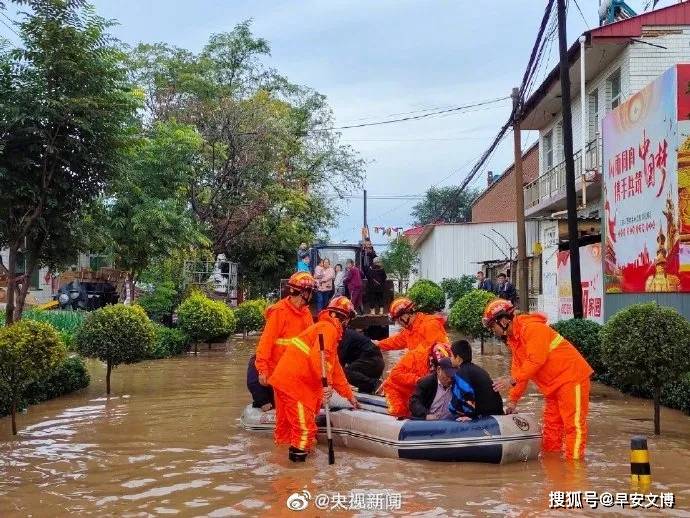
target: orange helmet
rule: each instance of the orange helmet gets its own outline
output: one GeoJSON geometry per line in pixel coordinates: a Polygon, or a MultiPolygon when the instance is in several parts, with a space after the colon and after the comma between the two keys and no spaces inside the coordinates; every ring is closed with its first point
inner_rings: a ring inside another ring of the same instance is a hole
{"type": "Polygon", "coordinates": [[[395,321],[405,314],[408,314],[416,312],[416,308],[415,305],[411,299],[404,297],[393,300],[391,304],[389,311],[389,315],[391,320],[395,321]]]}
{"type": "Polygon", "coordinates": [[[337,296],[332,299],[327,306],[325,310],[334,312],[346,318],[352,318],[356,315],[356,311],[354,306],[348,298],[344,296],[337,296]]]}
{"type": "Polygon", "coordinates": [[[450,358],[452,355],[451,347],[450,344],[444,343],[436,343],[432,348],[429,357],[429,364],[431,368],[434,368],[438,363],[441,358],[450,358]]]}
{"type": "Polygon", "coordinates": [[[513,304],[510,301],[502,299],[495,299],[488,303],[483,313],[482,324],[487,328],[498,319],[504,317],[512,319],[514,314],[515,309],[513,304]]]}
{"type": "Polygon", "coordinates": [[[312,291],[316,289],[317,285],[316,281],[313,276],[309,273],[305,272],[297,272],[290,277],[287,283],[288,287],[294,290],[299,292],[306,291],[312,291]]]}

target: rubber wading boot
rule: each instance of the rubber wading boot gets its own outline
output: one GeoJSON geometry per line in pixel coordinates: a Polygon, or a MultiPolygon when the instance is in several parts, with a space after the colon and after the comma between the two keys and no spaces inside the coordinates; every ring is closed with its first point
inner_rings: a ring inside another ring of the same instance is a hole
{"type": "Polygon", "coordinates": [[[307,457],[307,452],[303,450],[290,446],[289,448],[289,452],[288,456],[290,461],[295,462],[305,462],[307,457]]]}

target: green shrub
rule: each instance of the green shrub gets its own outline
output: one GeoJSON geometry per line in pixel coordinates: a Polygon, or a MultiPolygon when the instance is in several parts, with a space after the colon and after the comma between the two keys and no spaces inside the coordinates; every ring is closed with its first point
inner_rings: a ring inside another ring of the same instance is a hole
{"type": "Polygon", "coordinates": [[[679,381],[684,374],[690,371],[690,323],[674,309],[657,305],[656,303],[635,304],[614,315],[603,327],[601,333],[601,342],[602,361],[610,373],[613,381],[622,385],[627,384],[643,387],[647,385],[653,389],[655,434],[660,434],[660,419],[659,410],[663,385],[679,381]]]}
{"type": "MultiPolygon", "coordinates": [[[[56,366],[46,378],[29,383],[16,408],[24,408],[31,404],[34,404],[77,391],[88,386],[90,378],[83,359],[78,356],[70,356],[56,366]]],[[[0,397],[0,417],[11,413],[10,400],[5,400],[0,397]]]]}
{"type": "Polygon", "coordinates": [[[73,335],[82,324],[85,317],[85,312],[79,311],[51,310],[30,310],[23,313],[22,319],[45,322],[49,323],[59,331],[73,335]]]}
{"type": "Polygon", "coordinates": [[[449,278],[451,279],[444,278],[441,283],[441,287],[445,293],[449,303],[449,307],[453,307],[458,300],[473,289],[476,283],[475,277],[470,275],[464,275],[459,278],[449,278]]]}
{"type": "Polygon", "coordinates": [[[154,326],[140,306],[128,306],[121,304],[116,304],[99,309],[89,314],[75,336],[76,348],[82,356],[96,358],[106,363],[107,370],[106,377],[106,392],[110,395],[110,378],[112,369],[120,364],[135,363],[148,357],[154,341],[154,326]]]}
{"type": "Polygon", "coordinates": [[[461,333],[470,337],[482,339],[489,337],[490,333],[482,324],[482,319],[484,310],[487,304],[496,298],[495,294],[482,290],[474,289],[462,297],[451,309],[449,316],[449,325],[461,333]]]}
{"type": "Polygon", "coordinates": [[[16,436],[16,409],[28,385],[49,375],[58,364],[63,361],[66,355],[65,347],[54,327],[46,323],[27,320],[22,320],[0,330],[0,392],[5,400],[9,401],[12,418],[12,431],[16,436]]]}
{"type": "Polygon", "coordinates": [[[583,319],[571,319],[558,322],[552,325],[553,328],[575,346],[586,359],[597,375],[601,375],[606,372],[606,368],[602,362],[601,357],[601,340],[600,335],[601,327],[598,323],[591,320],[583,319]]]}
{"type": "Polygon", "coordinates": [[[445,307],[445,295],[441,287],[432,281],[424,279],[420,279],[413,284],[408,291],[407,295],[415,304],[418,310],[424,313],[432,313],[442,311],[445,307]]]}
{"type": "Polygon", "coordinates": [[[671,408],[679,409],[687,414],[690,413],[690,372],[687,372],[678,379],[663,386],[661,393],[661,402],[662,404],[671,408]]]}
{"type": "Polygon", "coordinates": [[[178,293],[174,283],[170,281],[166,281],[156,285],[153,292],[144,295],[139,298],[137,303],[143,307],[149,317],[156,322],[162,322],[171,315],[178,300],[178,293]]]}
{"type": "Polygon", "coordinates": [[[177,311],[179,328],[188,335],[194,343],[206,342],[223,337],[226,337],[234,332],[237,324],[235,315],[229,307],[222,302],[212,300],[200,293],[194,293],[182,302],[177,311]]]}
{"type": "Polygon", "coordinates": [[[154,342],[148,357],[151,359],[156,359],[165,358],[178,355],[184,351],[188,345],[189,340],[186,334],[178,329],[169,328],[159,324],[154,324],[155,332],[155,337],[154,342]]]}
{"type": "Polygon", "coordinates": [[[265,319],[264,315],[267,308],[267,302],[262,299],[243,301],[235,310],[235,315],[237,319],[237,330],[245,333],[262,329],[265,323],[265,319]]]}

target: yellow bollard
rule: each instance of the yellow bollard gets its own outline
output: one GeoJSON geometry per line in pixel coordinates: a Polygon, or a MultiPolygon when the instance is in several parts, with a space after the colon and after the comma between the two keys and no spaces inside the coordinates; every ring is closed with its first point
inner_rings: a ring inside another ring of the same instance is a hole
{"type": "Polygon", "coordinates": [[[631,439],[631,450],[630,454],[631,470],[631,483],[635,486],[641,486],[645,487],[651,485],[651,471],[649,459],[649,455],[646,436],[636,436],[631,439]]]}

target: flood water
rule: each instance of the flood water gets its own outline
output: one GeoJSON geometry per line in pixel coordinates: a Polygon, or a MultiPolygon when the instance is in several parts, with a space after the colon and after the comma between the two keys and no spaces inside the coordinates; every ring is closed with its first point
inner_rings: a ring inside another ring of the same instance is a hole
{"type": "MultiPolygon", "coordinates": [[[[298,490],[347,494],[354,490],[372,493],[393,492],[402,495],[400,515],[433,516],[547,516],[564,514],[549,509],[549,491],[629,492],[629,439],[637,433],[648,434],[653,476],[652,493],[674,492],[677,507],[665,515],[690,516],[690,418],[676,411],[662,410],[662,437],[653,439],[650,402],[627,398],[604,386],[593,386],[587,463],[578,466],[566,464],[555,457],[511,465],[454,464],[374,458],[354,450],[336,450],[336,464],[330,467],[323,447],[303,465],[290,465],[284,448],[274,449],[271,437],[241,430],[238,419],[248,400],[244,383],[247,360],[256,344],[251,338],[193,356],[122,366],[113,372],[113,396],[104,397],[104,368],[97,362],[89,363],[93,382],[85,391],[31,407],[26,415],[18,415],[19,435],[13,439],[8,418],[0,419],[0,517],[29,516],[243,516],[325,516],[331,513],[312,509],[299,513],[286,509],[287,496],[298,490]]],[[[489,356],[474,358],[494,375],[505,374],[509,359],[496,347],[489,356]]],[[[522,411],[541,412],[540,398],[531,392],[521,407],[522,411]]],[[[570,516],[597,514],[588,508],[582,511],[567,511],[570,516]]],[[[620,508],[605,513],[609,516],[620,514],[620,508]]],[[[626,515],[641,515],[640,511],[627,510],[626,515]]],[[[354,511],[339,511],[341,516],[351,515],[354,511]]],[[[647,511],[643,514],[657,515],[661,512],[647,511]]]]}

